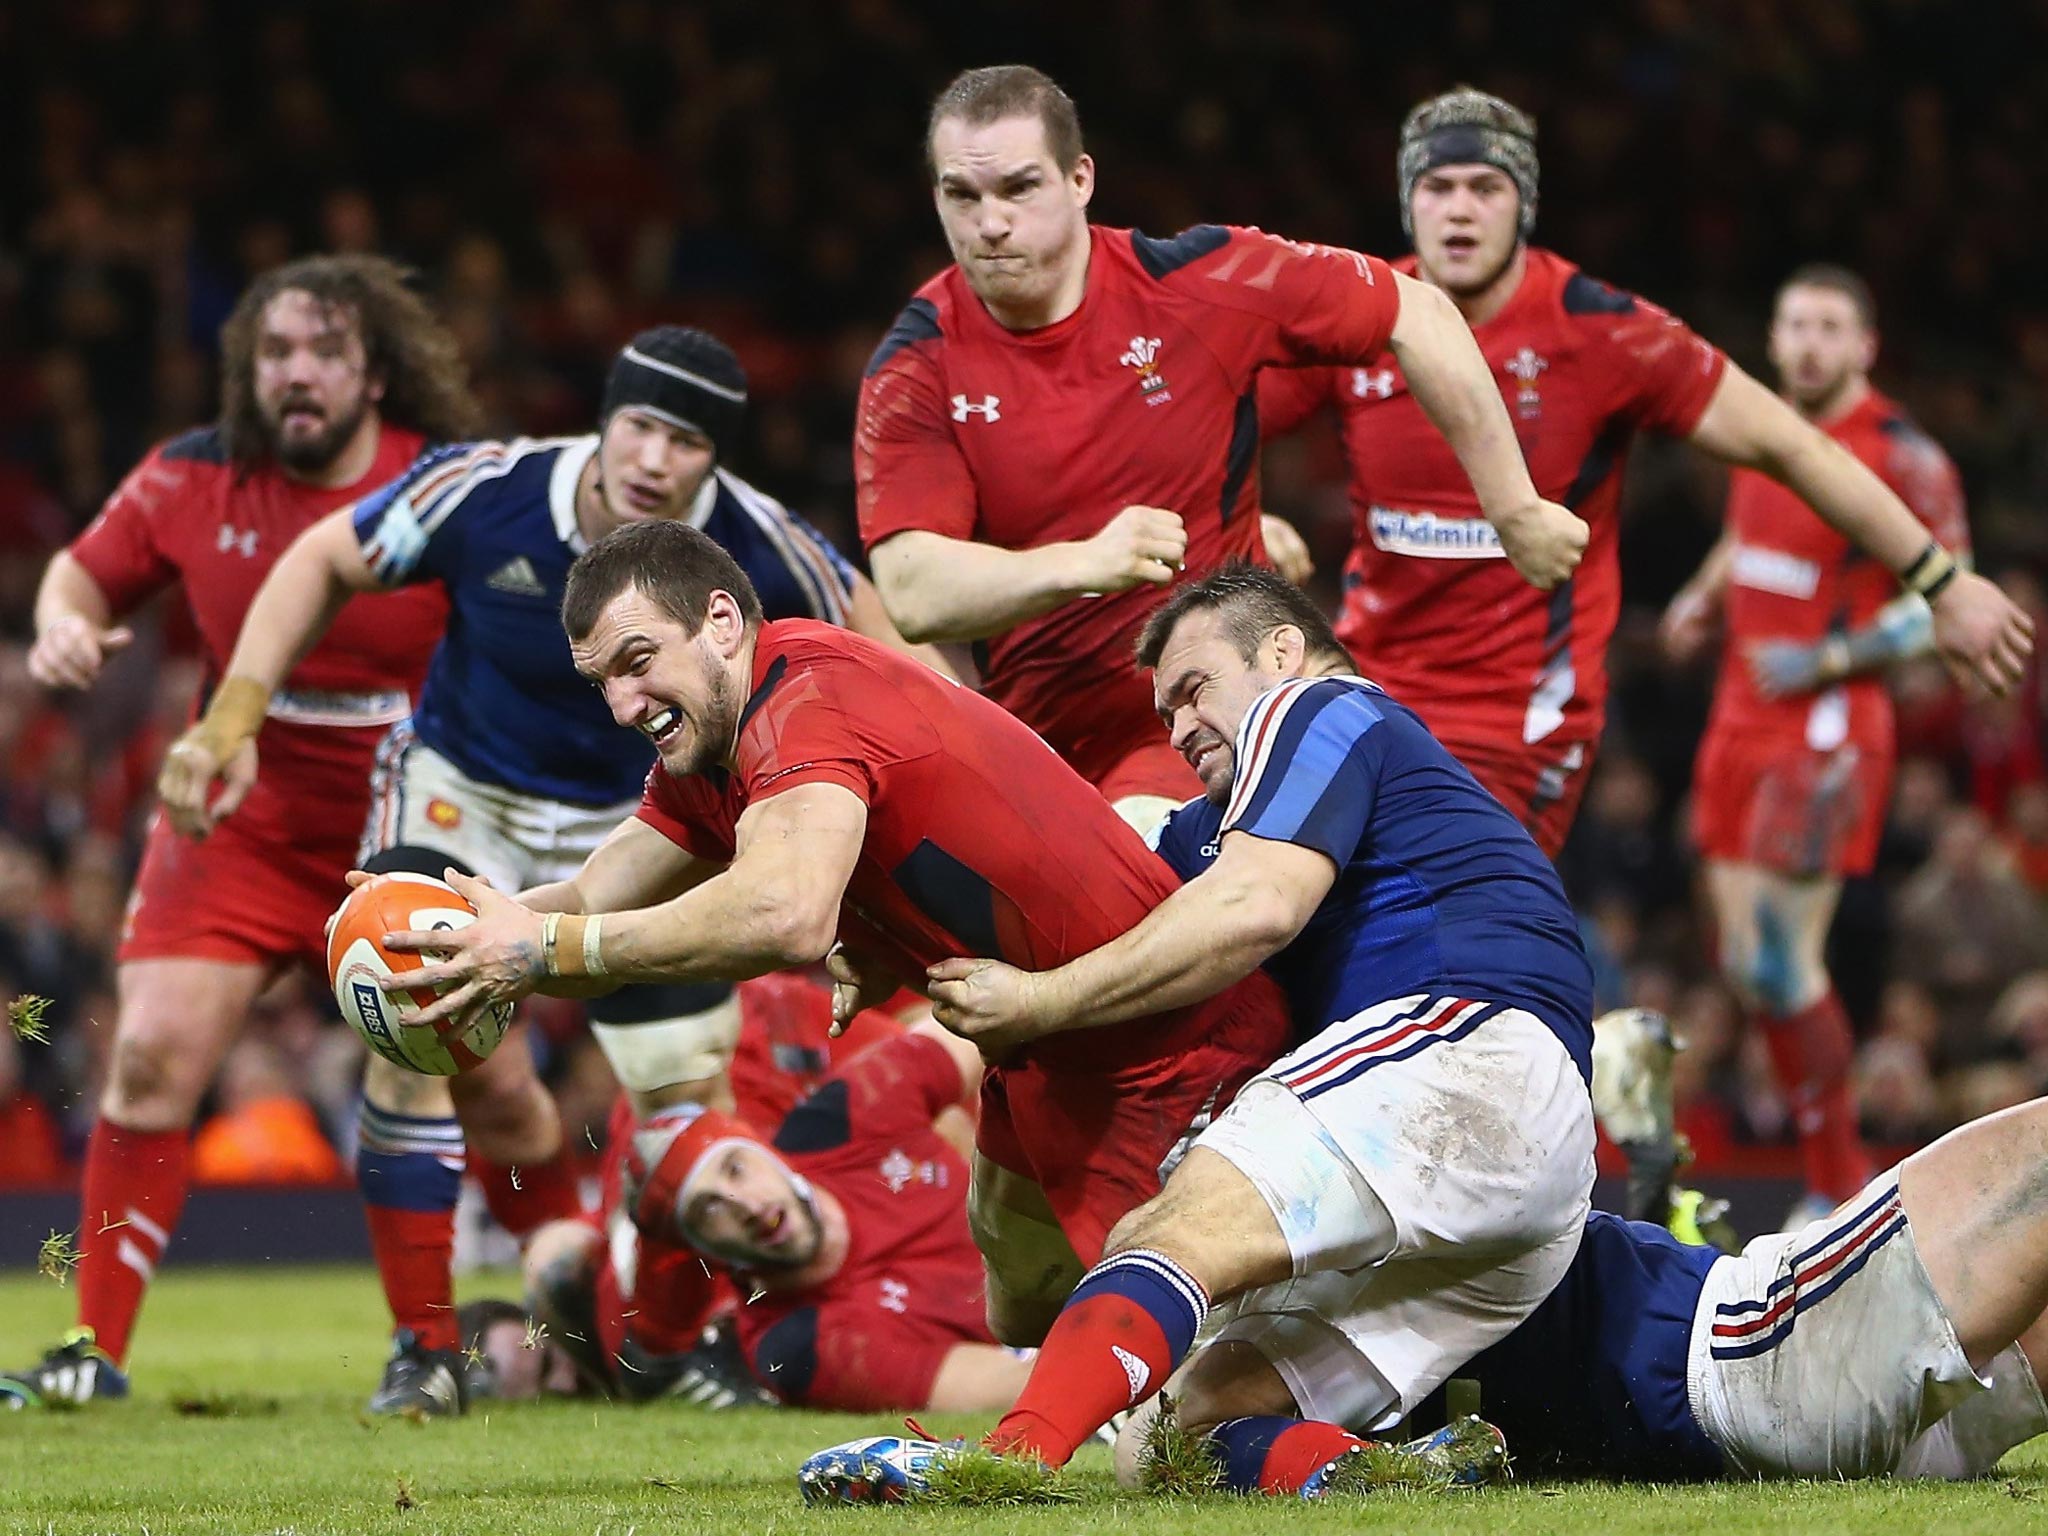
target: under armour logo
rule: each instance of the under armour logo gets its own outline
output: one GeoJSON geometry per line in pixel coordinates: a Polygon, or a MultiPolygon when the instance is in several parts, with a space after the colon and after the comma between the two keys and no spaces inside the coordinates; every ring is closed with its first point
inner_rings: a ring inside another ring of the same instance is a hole
{"type": "Polygon", "coordinates": [[[257,542],[257,533],[255,529],[238,529],[226,524],[219,526],[217,537],[217,549],[221,552],[237,551],[245,558],[254,558],[257,542]]]}
{"type": "Polygon", "coordinates": [[[957,422],[966,422],[971,415],[980,415],[985,421],[993,423],[1000,420],[999,398],[992,395],[986,396],[978,403],[972,402],[963,393],[951,396],[952,419],[957,422]]]}
{"type": "Polygon", "coordinates": [[[1356,367],[1353,371],[1352,391],[1356,397],[1390,398],[1394,390],[1396,376],[1394,370],[1386,368],[1370,370],[1356,367]]]}

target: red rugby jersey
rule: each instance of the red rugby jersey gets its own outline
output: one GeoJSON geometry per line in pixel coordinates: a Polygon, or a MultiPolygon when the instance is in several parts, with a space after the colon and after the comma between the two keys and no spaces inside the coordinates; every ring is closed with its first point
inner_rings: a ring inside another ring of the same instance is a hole
{"type": "MultiPolygon", "coordinates": [[[[1891,704],[1881,675],[1867,674],[1816,694],[1769,700],[1758,694],[1750,668],[1748,649],[1763,640],[1815,643],[1828,635],[1867,625],[1901,591],[1895,576],[1820,519],[1794,492],[1756,471],[1738,470],[1731,476],[1726,512],[1726,534],[1734,541],[1725,604],[1724,647],[1709,728],[1772,736],[1828,750],[1850,738],[1872,745],[1891,741],[1891,704]]],[[[1970,547],[1960,476],[1946,454],[1896,403],[1873,390],[1846,413],[1822,428],[1877,474],[1947,548],[1963,557],[1970,547]]]]}
{"type": "Polygon", "coordinates": [[[1605,650],[1617,620],[1620,594],[1616,511],[1627,447],[1638,428],[1689,434],[1722,377],[1726,356],[1660,308],[1597,281],[1554,253],[1531,249],[1521,285],[1500,312],[1473,332],[1500,385],[1538,494],[1571,507],[1590,524],[1590,542],[1574,577],[1551,593],[1540,592],[1515,573],[1449,446],[1428,422],[1392,361],[1368,367],[1267,374],[1261,385],[1261,421],[1267,433],[1287,431],[1321,404],[1337,405],[1349,466],[1355,542],[1346,563],[1338,632],[1364,672],[1451,741],[1475,735],[1501,744],[1597,740],[1605,713],[1605,650]]]}
{"type": "Polygon", "coordinates": [[[928,1037],[907,1034],[863,1051],[787,1114],[773,1142],[793,1170],[838,1199],[848,1219],[850,1244],[840,1271],[812,1290],[757,1294],[736,1312],[739,1343],[756,1377],[790,1403],[849,1411],[923,1407],[945,1356],[960,1343],[992,1344],[985,1317],[983,1270],[966,1215],[967,1163],[931,1126],[935,1116],[962,1096],[959,1069],[943,1047],[928,1037]]]}
{"type": "MultiPolygon", "coordinates": [[[[1371,361],[1383,349],[1399,311],[1393,277],[1380,260],[1337,248],[1291,242],[1253,230],[1199,225],[1170,240],[1094,226],[1086,293],[1074,315],[1042,329],[1012,333],[995,322],[953,265],[918,291],[872,357],[862,389],[854,451],[861,535],[868,548],[911,528],[1016,549],[1090,538],[1129,504],[1155,505],[1180,513],[1190,535],[1183,579],[1198,579],[1231,557],[1265,560],[1258,519],[1256,372],[1265,365],[1371,361]]],[[[1148,586],[1065,605],[988,641],[982,656],[985,692],[1040,733],[1084,777],[1097,783],[1127,754],[1160,738],[1149,690],[1130,660],[1139,627],[1172,589],[1148,586]]]]}
{"type": "MultiPolygon", "coordinates": [[[[70,553],[101,587],[116,614],[125,613],[171,583],[182,581],[204,649],[210,689],[229,659],[254,593],[284,550],[313,522],[403,472],[425,446],[421,435],[386,424],[380,430],[375,458],[353,485],[330,489],[299,484],[270,464],[242,471],[229,461],[217,429],[202,427],[153,448],[114,492],[94,522],[70,545],[70,553]]],[[[408,711],[445,622],[446,604],[438,589],[422,588],[353,597],[326,635],[289,675],[258,738],[263,775],[236,819],[290,835],[285,808],[294,775],[313,774],[322,787],[360,783],[365,807],[375,746],[388,725],[408,711]],[[390,695],[384,708],[372,708],[371,695],[390,695]]]]}
{"type": "MultiPolygon", "coordinates": [[[[749,803],[818,781],[846,787],[868,806],[867,834],[842,907],[842,932],[849,942],[884,955],[910,980],[943,957],[990,956],[1031,971],[1056,968],[1133,928],[1179,884],[1170,870],[1096,793],[1023,724],[987,699],[864,637],[820,623],[790,619],[760,630],[737,753],[737,768],[678,778],[656,764],[639,817],[700,858],[722,863],[733,858],[735,825],[749,803]]],[[[1167,1059],[1198,1021],[1190,1008],[1148,1020],[1053,1036],[1028,1053],[1042,1062],[1093,1069],[1131,1061],[1167,1059]]]]}

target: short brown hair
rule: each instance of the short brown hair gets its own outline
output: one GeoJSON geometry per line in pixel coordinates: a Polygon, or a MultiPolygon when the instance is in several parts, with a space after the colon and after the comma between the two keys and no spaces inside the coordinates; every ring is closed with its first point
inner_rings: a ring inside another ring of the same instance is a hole
{"type": "Polygon", "coordinates": [[[1078,114],[1073,101],[1055,81],[1032,66],[1012,64],[965,70],[954,78],[934,101],[929,118],[926,142],[928,170],[936,181],[937,169],[932,147],[938,123],[947,118],[958,118],[970,126],[982,126],[1012,117],[1035,116],[1040,120],[1049,152],[1062,174],[1071,173],[1085,151],[1078,114]]]}
{"type": "Polygon", "coordinates": [[[1873,331],[1877,330],[1877,312],[1872,289],[1865,279],[1847,267],[1835,263],[1813,262],[1798,267],[1781,284],[1773,302],[1781,300],[1786,292],[1795,287],[1811,287],[1840,293],[1850,300],[1864,329],[1873,331]]]}
{"type": "Polygon", "coordinates": [[[764,616],[761,604],[751,580],[728,552],[704,532],[679,522],[653,521],[622,526],[598,541],[576,559],[567,576],[562,609],[562,623],[571,642],[579,642],[589,635],[601,613],[627,586],[635,587],[690,633],[695,634],[705,623],[712,592],[725,591],[735,599],[749,628],[758,625],[764,616]]]}
{"type": "Polygon", "coordinates": [[[1149,616],[1136,645],[1135,656],[1140,669],[1155,670],[1168,639],[1182,619],[1195,612],[1216,612],[1222,616],[1227,633],[1246,662],[1254,661],[1261,642],[1276,628],[1290,625],[1302,631],[1309,656],[1320,661],[1342,660],[1349,667],[1352,659],[1335,634],[1329,620],[1309,595],[1273,570],[1235,560],[1181,590],[1149,616]]]}
{"type": "Polygon", "coordinates": [[[222,395],[219,429],[231,460],[245,467],[272,455],[271,431],[258,409],[254,389],[254,351],[263,313],[279,293],[301,291],[323,306],[346,310],[361,333],[368,370],[382,379],[385,391],[377,409],[381,418],[438,442],[465,441],[481,434],[484,413],[469,388],[466,368],[454,335],[410,287],[411,271],[385,258],[368,254],[310,256],[280,265],[259,276],[242,295],[221,331],[222,395]]]}

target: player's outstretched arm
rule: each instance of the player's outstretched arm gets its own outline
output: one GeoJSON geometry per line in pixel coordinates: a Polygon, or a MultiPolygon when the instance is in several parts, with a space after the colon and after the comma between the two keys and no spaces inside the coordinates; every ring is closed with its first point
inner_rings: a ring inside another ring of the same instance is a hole
{"type": "Polygon", "coordinates": [[[224,677],[201,717],[169,748],[157,786],[164,809],[178,832],[202,837],[240,804],[257,775],[253,743],[275,690],[327,630],[350,595],[380,586],[360,551],[352,521],[352,507],[325,516],[299,536],[274,565],[250,604],[224,677]],[[225,774],[228,782],[220,795],[209,801],[215,778],[225,774]]]}
{"type": "Polygon", "coordinates": [[[98,582],[68,550],[60,550],[50,561],[39,584],[34,606],[35,639],[26,659],[31,678],[44,687],[86,689],[95,683],[107,657],[131,643],[133,632],[125,626],[114,626],[111,604],[98,582]]]}
{"type": "Polygon", "coordinates": [[[1585,523],[1566,507],[1541,499],[1530,477],[1496,382],[1466,323],[1450,299],[1436,287],[1396,274],[1400,308],[1389,342],[1418,404],[1449,444],[1471,482],[1481,508],[1518,572],[1537,588],[1549,590],[1570,576],[1582,556],[1590,534],[1585,523]]]}
{"type": "Polygon", "coordinates": [[[1184,562],[1188,538],[1180,515],[1168,509],[1130,505],[1091,538],[1013,550],[916,528],[897,533],[875,545],[869,554],[874,581],[890,617],[905,638],[918,644],[984,640],[1080,598],[1172,581],[1184,562]]]}
{"type": "Polygon", "coordinates": [[[1204,1000],[1249,974],[1299,934],[1322,902],[1337,874],[1329,857],[1309,847],[1233,832],[1225,836],[1218,859],[1201,875],[1182,886],[1125,935],[1055,970],[1029,974],[990,960],[948,960],[928,969],[929,991],[937,1020],[993,1053],[1014,1049],[1046,1035],[1151,1015],[1204,1000]]]}
{"type": "Polygon", "coordinates": [[[1960,568],[1884,481],[1836,441],[1802,418],[1791,406],[1731,363],[1692,434],[1692,441],[1718,458],[1771,475],[1799,495],[1818,515],[1870,557],[1887,565],[1908,589],[1925,596],[1933,613],[1933,645],[1957,677],[2002,696],[2020,681],[2033,646],[2033,621],[1990,581],[1960,568]]]}

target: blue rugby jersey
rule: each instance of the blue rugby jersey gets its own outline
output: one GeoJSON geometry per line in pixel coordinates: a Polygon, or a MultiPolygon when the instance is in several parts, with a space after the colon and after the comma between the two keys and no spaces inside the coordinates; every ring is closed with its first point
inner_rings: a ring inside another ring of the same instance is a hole
{"type": "MultiPolygon", "coordinates": [[[[1720,1256],[1715,1249],[1681,1243],[1662,1227],[1591,1212],[1579,1251],[1555,1290],[1514,1332],[1453,1373],[1455,1378],[1478,1381],[1480,1415],[1503,1431],[1520,1470],[1535,1476],[1627,1478],[1673,1481],[1716,1477],[1724,1472],[1723,1456],[1690,1411],[1687,1384],[1689,1342],[1708,1271],[1720,1256]]],[[[1429,1404],[1418,1410],[1418,1423],[1435,1422],[1429,1404]]]]}
{"type": "Polygon", "coordinates": [[[1592,980],[1575,919],[1555,870],[1520,824],[1440,745],[1412,712],[1360,677],[1339,676],[1289,681],[1259,696],[1239,730],[1233,791],[1224,808],[1198,798],[1172,814],[1157,832],[1157,849],[1186,881],[1216,859],[1224,832],[1237,831],[1317,849],[1337,865],[1337,881],[1301,934],[1267,964],[1288,994],[1297,1029],[1304,1037],[1386,1000],[1428,992],[1502,1003],[1530,1011],[1554,1032],[1590,1082],[1592,980]]]}
{"type": "MultiPolygon", "coordinates": [[[[416,736],[472,779],[528,795],[593,807],[637,798],[656,755],[650,742],[614,723],[600,693],[576,672],[559,616],[568,568],[588,544],[576,526],[575,488],[599,441],[593,436],[452,445],[424,453],[401,477],[358,501],[353,520],[364,556],[385,586],[436,580],[446,587],[452,607],[447,630],[431,662],[413,719],[416,736]]],[[[713,469],[685,518],[727,548],[755,584],[768,620],[800,617],[846,623],[853,569],[816,530],[776,501],[723,469],[713,469]]]]}

